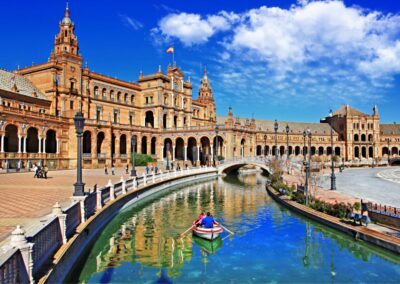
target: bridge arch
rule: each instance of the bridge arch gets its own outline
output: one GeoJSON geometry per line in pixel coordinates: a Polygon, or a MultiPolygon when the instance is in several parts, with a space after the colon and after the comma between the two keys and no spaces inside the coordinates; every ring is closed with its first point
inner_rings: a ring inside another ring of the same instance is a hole
{"type": "Polygon", "coordinates": [[[267,166],[263,160],[244,159],[240,159],[236,161],[231,161],[225,162],[225,163],[218,166],[218,173],[221,174],[227,174],[235,171],[242,167],[247,166],[255,166],[259,168],[265,173],[268,175],[272,172],[271,171],[268,165],[267,166]]]}

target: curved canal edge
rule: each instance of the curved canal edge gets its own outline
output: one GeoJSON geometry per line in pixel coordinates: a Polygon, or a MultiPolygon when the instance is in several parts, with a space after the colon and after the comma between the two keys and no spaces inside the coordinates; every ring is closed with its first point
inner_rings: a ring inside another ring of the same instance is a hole
{"type": "Polygon", "coordinates": [[[135,191],[131,191],[124,195],[120,195],[108,203],[83,223],[79,225],[74,236],[69,239],[67,243],[60,248],[55,255],[50,270],[37,282],[42,283],[62,283],[70,276],[69,273],[80,263],[80,259],[87,251],[93,242],[101,231],[111,219],[124,209],[132,204],[160,191],[170,188],[183,183],[198,181],[218,176],[217,170],[211,168],[204,171],[179,176],[164,180],[157,181],[151,184],[148,184],[135,191]]]}
{"type": "Polygon", "coordinates": [[[281,195],[270,186],[266,185],[266,189],[269,195],[277,202],[291,210],[315,221],[358,239],[368,242],[395,253],[400,254],[400,239],[398,238],[381,233],[363,226],[359,227],[352,226],[344,223],[338,218],[315,210],[293,201],[287,195],[281,195]]]}

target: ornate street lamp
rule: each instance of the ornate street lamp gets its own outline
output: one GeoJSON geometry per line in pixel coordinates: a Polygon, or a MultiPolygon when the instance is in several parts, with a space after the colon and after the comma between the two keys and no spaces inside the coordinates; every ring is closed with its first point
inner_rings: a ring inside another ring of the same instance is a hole
{"type": "Polygon", "coordinates": [[[311,130],[309,129],[307,129],[307,135],[309,139],[309,149],[307,149],[307,151],[309,154],[309,159],[307,163],[307,160],[305,165],[306,167],[306,182],[305,186],[306,196],[306,206],[308,206],[309,201],[309,197],[308,182],[310,174],[311,156],[311,143],[312,137],[311,130]]]}
{"type": "Polygon", "coordinates": [[[215,126],[216,140],[216,149],[214,159],[215,166],[217,166],[218,156],[218,137],[219,129],[218,125],[215,126]]]}
{"type": "Polygon", "coordinates": [[[137,141],[136,140],[136,136],[132,136],[131,139],[131,164],[132,162],[131,176],[134,177],[136,176],[135,163],[135,149],[137,141]]]}
{"type": "Polygon", "coordinates": [[[279,158],[278,157],[277,143],[277,139],[278,123],[276,119],[274,124],[275,138],[275,159],[279,158]]]}
{"type": "Polygon", "coordinates": [[[304,145],[303,148],[303,163],[305,166],[306,160],[306,152],[305,154],[306,150],[305,152],[306,147],[306,143],[307,131],[305,130],[304,129],[303,134],[304,145]]]}
{"type": "Polygon", "coordinates": [[[80,111],[75,114],[74,121],[76,130],[77,142],[77,180],[75,184],[74,185],[74,191],[73,196],[84,196],[84,183],[82,183],[82,141],[85,119],[82,113],[80,111]]]}
{"type": "Polygon", "coordinates": [[[334,171],[334,167],[333,144],[333,127],[332,123],[333,123],[332,119],[333,117],[333,113],[331,109],[329,115],[330,119],[330,123],[331,145],[331,190],[336,190],[336,179],[334,171]]]}
{"type": "Polygon", "coordinates": [[[170,169],[169,164],[169,160],[168,156],[169,152],[169,147],[170,145],[168,141],[166,144],[166,157],[167,161],[166,170],[169,171],[170,169]]]}
{"type": "Polygon", "coordinates": [[[290,129],[288,125],[288,123],[285,129],[286,131],[286,139],[287,145],[286,149],[287,155],[287,161],[289,158],[289,135],[288,137],[290,129]]]}

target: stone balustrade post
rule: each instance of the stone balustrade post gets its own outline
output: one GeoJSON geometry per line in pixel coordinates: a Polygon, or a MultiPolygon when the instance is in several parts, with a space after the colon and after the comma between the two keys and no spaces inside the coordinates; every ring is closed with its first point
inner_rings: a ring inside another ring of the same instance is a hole
{"type": "Polygon", "coordinates": [[[18,225],[16,229],[11,233],[11,239],[10,244],[13,248],[17,248],[20,250],[29,279],[30,284],[31,283],[35,283],[33,276],[33,257],[32,259],[33,248],[34,244],[30,243],[28,243],[25,234],[25,230],[22,229],[20,225],[18,225]]]}
{"type": "Polygon", "coordinates": [[[177,177],[177,171],[178,170],[174,169],[174,177],[177,177]]]}
{"type": "Polygon", "coordinates": [[[133,184],[133,189],[136,189],[137,187],[137,182],[136,177],[134,177],[132,182],[133,184]]]}
{"type": "Polygon", "coordinates": [[[126,186],[126,182],[123,177],[122,175],[120,181],[122,184],[122,194],[126,194],[127,193],[126,186]]]}
{"type": "Polygon", "coordinates": [[[147,177],[145,173],[143,173],[143,185],[146,185],[147,183],[146,179],[147,177]]]}
{"type": "Polygon", "coordinates": [[[86,215],[85,200],[87,196],[73,196],[71,198],[73,202],[79,202],[80,206],[81,218],[81,223],[84,223],[86,220],[86,215]]]}
{"type": "Polygon", "coordinates": [[[52,210],[52,215],[53,215],[57,217],[59,221],[61,234],[63,243],[64,245],[67,241],[66,230],[66,219],[67,215],[63,212],[60,204],[58,203],[60,202],[56,202],[52,210]]]}
{"type": "Polygon", "coordinates": [[[153,172],[152,175],[152,183],[155,183],[155,172],[153,172]]]}
{"type": "Polygon", "coordinates": [[[102,193],[101,189],[97,188],[96,194],[97,198],[97,202],[96,200],[97,205],[97,209],[101,209],[103,207],[102,200],[102,193]]]}
{"type": "Polygon", "coordinates": [[[115,198],[115,190],[114,185],[111,180],[110,178],[107,185],[107,187],[110,187],[110,200],[114,200],[115,198]]]}

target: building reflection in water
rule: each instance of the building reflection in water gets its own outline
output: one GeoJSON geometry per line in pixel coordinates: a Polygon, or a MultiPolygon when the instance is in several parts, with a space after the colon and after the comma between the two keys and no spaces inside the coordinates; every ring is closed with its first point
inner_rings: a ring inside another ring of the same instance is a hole
{"type": "MultiPolygon", "coordinates": [[[[173,278],[180,275],[180,270],[186,261],[190,261],[193,254],[193,243],[191,235],[177,239],[177,235],[186,230],[201,211],[210,211],[220,221],[229,226],[241,220],[237,219],[245,213],[247,219],[257,214],[257,207],[265,205],[269,201],[269,197],[263,192],[253,190],[255,184],[264,184],[264,179],[259,177],[255,173],[237,178],[220,179],[188,186],[163,196],[138,209],[132,208],[131,216],[118,225],[106,242],[100,238],[98,242],[103,242],[104,246],[96,255],[97,272],[101,272],[125,262],[140,263],[142,267],[149,267],[162,269],[167,268],[167,277],[173,278]],[[242,184],[246,184],[244,190],[242,184]]],[[[203,264],[207,264],[207,253],[202,250],[204,254],[203,264]]],[[[246,232],[238,230],[237,234],[243,234],[246,232]]],[[[90,274],[95,272],[91,270],[90,274]]]]}

